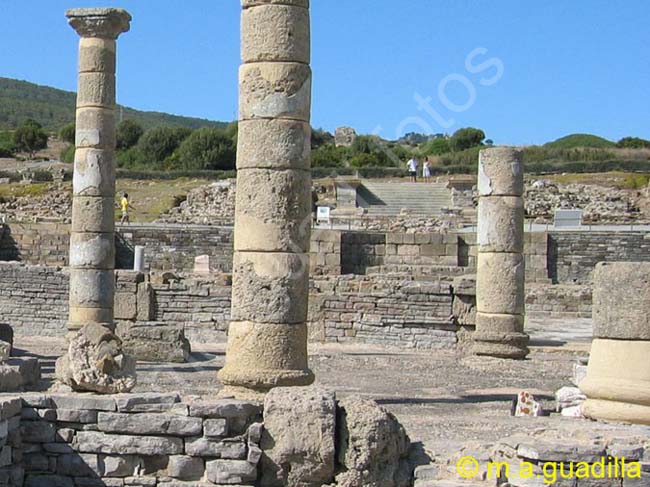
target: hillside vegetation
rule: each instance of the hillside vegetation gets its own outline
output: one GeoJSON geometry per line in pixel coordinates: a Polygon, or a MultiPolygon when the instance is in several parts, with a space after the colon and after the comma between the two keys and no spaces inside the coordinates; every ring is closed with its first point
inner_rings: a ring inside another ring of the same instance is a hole
{"type": "Polygon", "coordinates": [[[590,134],[571,134],[544,145],[544,147],[555,149],[591,148],[612,148],[617,147],[615,143],[604,138],[590,134]]]}
{"type": "MultiPolygon", "coordinates": [[[[76,97],[75,93],[22,81],[0,77],[0,130],[12,130],[17,128],[27,119],[35,120],[46,130],[57,133],[63,126],[74,122],[76,97]]],[[[224,128],[228,123],[156,112],[139,111],[128,107],[119,107],[118,112],[122,118],[133,120],[146,129],[157,127],[179,127],[193,129],[204,127],[224,128]]]]}

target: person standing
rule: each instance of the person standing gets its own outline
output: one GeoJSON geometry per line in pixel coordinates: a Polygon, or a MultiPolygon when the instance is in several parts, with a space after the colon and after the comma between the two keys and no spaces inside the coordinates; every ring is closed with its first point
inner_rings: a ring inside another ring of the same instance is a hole
{"type": "Polygon", "coordinates": [[[425,158],[423,162],[423,178],[425,182],[430,182],[431,175],[430,164],[428,158],[425,158]]]}
{"type": "Polygon", "coordinates": [[[417,182],[417,178],[418,162],[417,158],[414,156],[407,162],[407,166],[411,182],[417,182]]]}
{"type": "Polygon", "coordinates": [[[131,209],[135,210],[135,208],[130,204],[127,193],[123,193],[123,197],[121,198],[120,205],[122,213],[120,223],[130,223],[129,214],[129,210],[131,209]]]}

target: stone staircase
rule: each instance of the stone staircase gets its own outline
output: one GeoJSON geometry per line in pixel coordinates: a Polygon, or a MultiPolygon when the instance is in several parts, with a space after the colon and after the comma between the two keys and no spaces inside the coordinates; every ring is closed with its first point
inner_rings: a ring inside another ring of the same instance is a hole
{"type": "Polygon", "coordinates": [[[378,182],[364,181],[358,189],[357,204],[361,207],[367,208],[368,215],[389,217],[399,215],[404,208],[411,216],[440,216],[442,208],[451,206],[451,195],[444,183],[378,182]]]}

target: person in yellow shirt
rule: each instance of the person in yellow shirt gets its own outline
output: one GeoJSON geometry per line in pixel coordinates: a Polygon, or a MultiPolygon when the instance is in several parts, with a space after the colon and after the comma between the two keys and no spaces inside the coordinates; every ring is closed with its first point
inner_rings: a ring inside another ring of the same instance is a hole
{"type": "Polygon", "coordinates": [[[122,213],[121,219],[120,223],[127,223],[130,221],[129,218],[129,209],[131,209],[135,210],[135,208],[130,204],[127,193],[124,193],[122,199],[121,197],[120,206],[122,213]]]}

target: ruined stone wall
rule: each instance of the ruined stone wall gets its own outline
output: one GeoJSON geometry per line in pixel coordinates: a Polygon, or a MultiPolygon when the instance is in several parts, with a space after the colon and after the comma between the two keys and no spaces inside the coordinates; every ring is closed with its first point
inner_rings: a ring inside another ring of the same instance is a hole
{"type": "Polygon", "coordinates": [[[526,288],[526,312],[528,316],[571,319],[576,318],[592,318],[592,289],[590,285],[559,285],[537,284],[529,284],[526,288]]]}
{"type": "MultiPolygon", "coordinates": [[[[156,271],[172,271],[180,273],[192,273],[194,266],[194,257],[201,255],[210,255],[210,267],[213,272],[231,273],[232,264],[233,228],[227,227],[149,224],[151,225],[129,224],[116,227],[116,268],[128,269],[133,267],[133,250],[136,245],[145,245],[146,269],[156,271]]],[[[21,224],[14,223],[0,227],[0,261],[19,261],[33,265],[68,266],[69,239],[70,225],[41,223],[21,224]]],[[[312,270],[315,274],[341,274],[341,233],[337,231],[321,230],[313,230],[311,241],[312,254],[311,256],[312,270]]]]}
{"type": "Polygon", "coordinates": [[[549,275],[553,282],[587,284],[591,283],[593,271],[598,262],[635,261],[650,261],[650,235],[642,232],[550,232],[549,237],[549,275]]]}
{"type": "MultiPolygon", "coordinates": [[[[85,394],[23,394],[20,399],[0,403],[0,417],[10,420],[9,443],[4,447],[0,458],[5,458],[7,448],[12,463],[0,466],[0,474],[5,470],[10,473],[10,486],[84,486],[101,485],[120,486],[127,485],[140,486],[175,485],[180,481],[203,481],[202,485],[254,485],[258,474],[258,463],[261,456],[259,445],[261,434],[261,407],[257,404],[231,400],[212,400],[208,402],[181,402],[176,394],[147,393],[112,396],[100,396],[85,394]],[[22,433],[20,440],[15,439],[16,432],[22,433]]],[[[7,430],[0,427],[0,434],[7,430]]]]}
{"type": "Polygon", "coordinates": [[[63,266],[68,264],[69,240],[70,226],[62,223],[12,223],[11,225],[3,224],[0,229],[0,261],[21,261],[36,265],[63,266]]]}
{"type": "Polygon", "coordinates": [[[312,282],[310,297],[310,335],[313,340],[342,343],[349,342],[389,345],[407,348],[433,349],[442,348],[452,348],[456,346],[458,328],[451,319],[453,297],[449,282],[420,282],[402,279],[388,279],[377,276],[353,276],[345,276],[316,279],[312,282]]]}
{"type": "Polygon", "coordinates": [[[64,336],[66,331],[66,323],[68,315],[68,296],[69,276],[67,272],[59,268],[39,266],[27,266],[14,262],[0,264],[0,321],[11,324],[18,335],[49,336],[64,336]]]}

